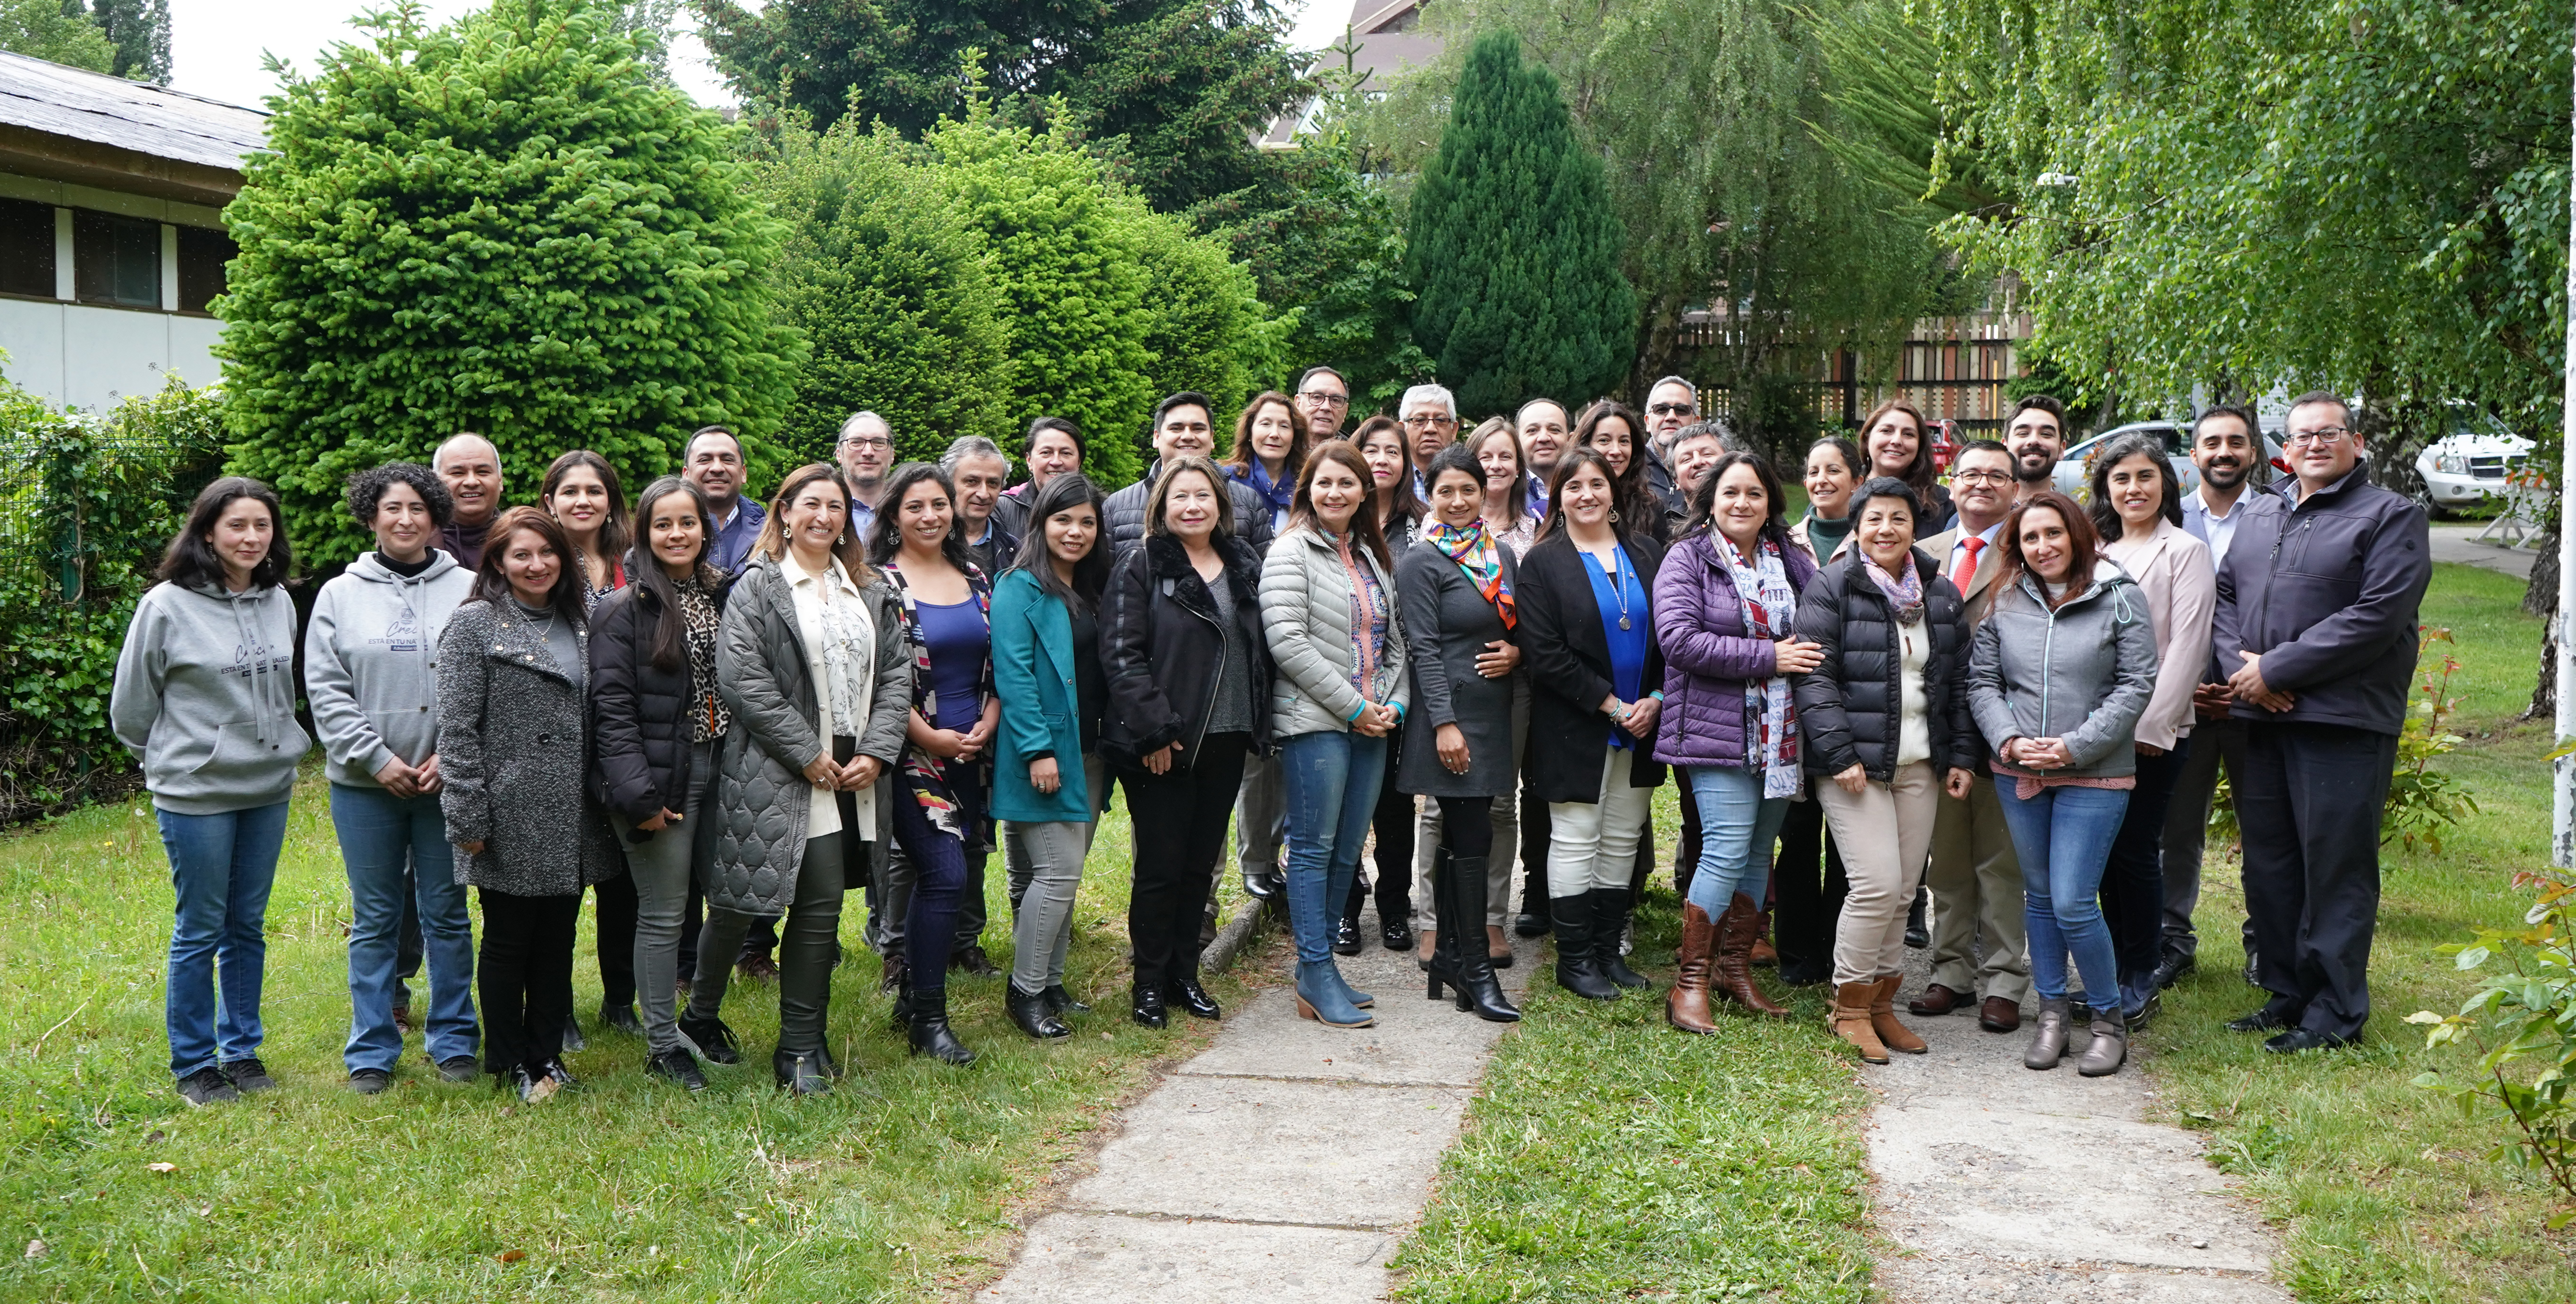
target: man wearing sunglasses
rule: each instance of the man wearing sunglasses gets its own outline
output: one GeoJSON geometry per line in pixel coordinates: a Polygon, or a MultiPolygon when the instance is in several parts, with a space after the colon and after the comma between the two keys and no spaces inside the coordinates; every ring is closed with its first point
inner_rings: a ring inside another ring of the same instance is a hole
{"type": "Polygon", "coordinates": [[[2256,980],[2273,995],[2261,1009],[2229,1024],[2230,1030],[2273,1033],[2264,1048],[2282,1054],[2343,1046],[2358,1040],[2369,1013],[2367,969],[2380,891],[2379,822],[2407,709],[2416,661],[2419,605],[2431,577],[2426,515],[2404,497],[2371,483],[2350,407],[2340,396],[2318,390],[2292,402],[2283,438],[2295,480],[2283,488],[2289,511],[2244,518],[2218,568],[2213,634],[2214,673],[2227,681],[2233,717],[2246,722],[2245,769],[2233,792],[2244,848],[2243,881],[2258,957],[2256,980]]]}
{"type": "Polygon", "coordinates": [[[1668,512],[1686,512],[1687,508],[1672,468],[1673,445],[1680,431],[1701,420],[1696,386],[1680,376],[1665,376],[1651,385],[1645,407],[1648,456],[1646,471],[1647,486],[1660,498],[1668,512]]]}

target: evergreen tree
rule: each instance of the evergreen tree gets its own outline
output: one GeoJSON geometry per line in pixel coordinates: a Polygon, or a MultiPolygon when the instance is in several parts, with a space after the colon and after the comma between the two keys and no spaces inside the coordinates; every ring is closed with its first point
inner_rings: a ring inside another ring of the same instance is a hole
{"type": "MultiPolygon", "coordinates": [[[[105,36],[116,52],[108,71],[119,77],[167,85],[171,70],[171,23],[168,0],[92,0],[86,14],[105,36]]],[[[62,0],[66,16],[83,13],[82,0],[62,0]]]]}
{"type": "Polygon", "coordinates": [[[1622,227],[1610,208],[1600,160],[1580,147],[1555,77],[1542,66],[1524,63],[1518,35],[1499,31],[1479,38],[1467,57],[1438,152],[1424,165],[1411,209],[1406,267],[1417,294],[1412,316],[1413,336],[1470,419],[1511,410],[1526,398],[1543,395],[1574,403],[1617,389],[1634,355],[1637,299],[1619,266],[1622,227]]]}
{"type": "Polygon", "coordinates": [[[66,12],[66,0],[0,0],[0,50],[101,73],[110,72],[115,63],[116,49],[72,2],[72,12],[66,12]]]}

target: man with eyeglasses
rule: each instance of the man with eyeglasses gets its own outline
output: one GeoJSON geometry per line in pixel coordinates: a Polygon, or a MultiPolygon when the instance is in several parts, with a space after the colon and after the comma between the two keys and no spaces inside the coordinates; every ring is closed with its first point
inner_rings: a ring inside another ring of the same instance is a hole
{"type": "Polygon", "coordinates": [[[2273,996],[2262,1008],[2227,1025],[2234,1031],[2273,1033],[2264,1048],[2282,1054],[2347,1045],[2359,1039],[2369,1013],[2367,970],[2379,897],[2379,823],[2407,710],[2416,659],[2419,607],[2431,575],[2426,515],[2405,497],[2371,483],[2349,405],[2337,394],[2317,390],[2292,402],[2283,438],[2295,480],[2284,488],[2289,511],[2244,518],[2219,567],[2213,629],[2214,672],[2227,680],[2233,718],[2246,722],[2245,769],[2233,791],[2243,844],[2243,883],[2259,956],[2256,979],[2273,996]]]}
{"type": "Polygon", "coordinates": [[[1350,399],[1347,378],[1330,366],[1319,365],[1306,369],[1297,382],[1295,400],[1309,427],[1309,446],[1339,437],[1349,409],[1350,399]]]}
{"type": "Polygon", "coordinates": [[[1404,427],[1406,445],[1413,468],[1414,488],[1417,499],[1428,503],[1429,495],[1425,476],[1430,463],[1441,450],[1458,439],[1460,426],[1454,395],[1444,387],[1434,383],[1409,387],[1399,403],[1399,417],[1404,427]]]}
{"type": "MultiPolygon", "coordinates": [[[[1931,895],[1931,975],[1923,994],[1909,1003],[1911,1013],[1932,1018],[1974,1004],[1981,1029],[2008,1034],[2020,1026],[2020,1007],[2031,986],[2022,874],[1992,777],[1981,763],[1966,799],[1939,795],[1925,883],[1931,895]]],[[[2017,460],[2002,442],[1977,438],[1960,447],[1951,470],[1951,499],[1958,516],[1952,527],[1921,542],[1961,594],[1970,627],[1983,620],[1995,597],[1994,583],[2004,567],[1999,535],[2014,505],[2017,460]]]]}
{"type": "Polygon", "coordinates": [[[1674,442],[1680,431],[1700,420],[1696,385],[1680,376],[1664,376],[1649,388],[1645,409],[1647,440],[1646,484],[1666,506],[1667,511],[1687,510],[1672,464],[1674,442]]]}
{"type": "Polygon", "coordinates": [[[835,455],[853,499],[850,505],[850,528],[863,538],[872,527],[884,477],[894,460],[890,424],[873,411],[860,411],[845,420],[836,443],[835,455]]]}
{"type": "Polygon", "coordinates": [[[2008,418],[2004,442],[2010,454],[2017,483],[2015,501],[2025,500],[2053,486],[2055,469],[2065,450],[2064,404],[2052,395],[2035,394],[2022,397],[2008,418]]]}
{"type": "MultiPolygon", "coordinates": [[[[2197,686],[2194,699],[2196,721],[2191,745],[2179,770],[2163,835],[2161,869],[2166,896],[2160,961],[2152,977],[2159,991],[2196,967],[2197,936],[2193,918],[2198,902],[2207,826],[2222,765],[2236,787],[2246,772],[2244,722],[2232,718],[2232,697],[2223,676],[2197,686]]],[[[2266,464],[2256,414],[2238,405],[2220,404],[2204,410],[2194,421],[2190,454],[2199,471],[2200,485],[2183,499],[2183,529],[2208,546],[2214,565],[2224,565],[2240,525],[2248,518],[2287,511],[2282,498],[2253,486],[2254,474],[2266,464]]],[[[2256,955],[2250,920],[2242,926],[2250,983],[2256,955]]]]}

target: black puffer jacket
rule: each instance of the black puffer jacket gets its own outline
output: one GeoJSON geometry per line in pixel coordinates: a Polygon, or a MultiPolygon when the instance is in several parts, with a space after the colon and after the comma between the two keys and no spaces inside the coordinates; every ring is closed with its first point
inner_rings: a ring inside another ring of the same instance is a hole
{"type": "Polygon", "coordinates": [[[1249,658],[1253,746],[1266,753],[1269,744],[1273,666],[1260,623],[1259,555],[1240,540],[1223,543],[1236,618],[1229,627],[1221,625],[1213,598],[1178,541],[1157,536],[1118,557],[1103,601],[1101,657],[1109,701],[1103,728],[1103,746],[1120,765],[1137,766],[1139,757],[1177,741],[1185,743],[1179,759],[1183,766],[1194,764],[1196,744],[1206,731],[1228,639],[1241,642],[1249,658]]]}
{"type": "MultiPolygon", "coordinates": [[[[633,823],[647,821],[664,809],[679,811],[691,784],[692,672],[685,651],[676,666],[667,670],[654,664],[651,649],[663,613],[660,603],[643,584],[631,584],[608,597],[593,613],[588,654],[594,726],[591,789],[593,798],[633,823]]],[[[715,590],[720,609],[728,585],[715,590]]]]}
{"type": "MultiPolygon", "coordinates": [[[[1147,498],[1162,467],[1158,459],[1138,481],[1109,495],[1103,505],[1109,537],[1121,558],[1145,538],[1147,498]]],[[[1249,486],[1228,479],[1223,485],[1231,501],[1235,538],[1249,546],[1255,559],[1266,555],[1273,536],[1268,505],[1249,486]]]]}
{"type": "MultiPolygon", "coordinates": [[[[1817,670],[1795,677],[1795,695],[1806,770],[1819,778],[1839,773],[1857,762],[1871,779],[1885,783],[1893,778],[1899,724],[1901,656],[1891,635],[1894,622],[1888,601],[1864,570],[1861,554],[1853,550],[1827,563],[1799,598],[1797,636],[1824,646],[1824,660],[1817,670]]],[[[1918,575],[1933,576],[1924,586],[1925,620],[1934,635],[1926,666],[1926,724],[1933,767],[1978,768],[1984,755],[1964,687],[1970,655],[1962,599],[1948,579],[1935,576],[1935,562],[1919,547],[1913,553],[1918,575]]]]}

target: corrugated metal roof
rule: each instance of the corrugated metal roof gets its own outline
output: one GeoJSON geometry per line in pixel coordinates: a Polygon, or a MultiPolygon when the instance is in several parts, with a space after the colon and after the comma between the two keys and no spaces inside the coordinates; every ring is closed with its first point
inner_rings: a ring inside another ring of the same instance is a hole
{"type": "Polygon", "coordinates": [[[187,163],[238,171],[247,155],[264,147],[264,112],[0,50],[0,123],[187,163]]]}

